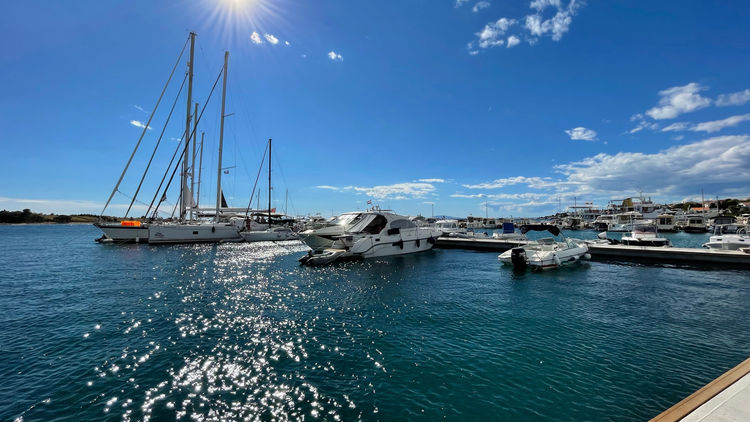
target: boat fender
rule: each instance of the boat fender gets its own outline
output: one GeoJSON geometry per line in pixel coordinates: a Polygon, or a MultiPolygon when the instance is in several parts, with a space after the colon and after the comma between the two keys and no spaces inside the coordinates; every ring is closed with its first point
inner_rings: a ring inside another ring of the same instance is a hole
{"type": "Polygon", "coordinates": [[[398,246],[401,248],[399,249],[403,249],[404,245],[404,244],[403,240],[399,240],[401,241],[395,242],[391,245],[394,246],[398,246]]]}
{"type": "Polygon", "coordinates": [[[435,244],[435,240],[434,237],[430,237],[427,239],[428,243],[433,245],[435,244]]]}
{"type": "Polygon", "coordinates": [[[562,263],[561,262],[559,258],[556,254],[553,254],[553,259],[556,265],[558,266],[562,263]]]}
{"type": "Polygon", "coordinates": [[[212,233],[215,233],[216,229],[215,231],[215,226],[212,226],[212,233]]]}
{"type": "Polygon", "coordinates": [[[416,239],[415,243],[417,248],[421,247],[420,246],[420,239],[416,239]]]}
{"type": "Polygon", "coordinates": [[[583,259],[589,260],[591,259],[591,255],[588,253],[587,253],[583,255],[583,259]]]}

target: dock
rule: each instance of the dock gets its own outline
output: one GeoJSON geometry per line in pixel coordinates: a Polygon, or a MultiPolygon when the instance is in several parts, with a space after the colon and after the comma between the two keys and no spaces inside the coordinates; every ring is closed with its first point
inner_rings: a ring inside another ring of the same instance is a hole
{"type": "Polygon", "coordinates": [[[694,422],[705,421],[750,421],[750,360],[749,358],[694,393],[652,419],[651,422],[684,421],[694,422]]]}
{"type": "MultiPolygon", "coordinates": [[[[622,261],[685,265],[721,265],[727,267],[750,268],[750,254],[740,251],[714,250],[694,248],[656,247],[599,244],[590,244],[589,251],[594,261],[622,261]]],[[[503,252],[515,247],[522,246],[527,242],[485,238],[461,238],[439,237],[434,247],[446,249],[460,249],[490,252],[503,252]]]]}

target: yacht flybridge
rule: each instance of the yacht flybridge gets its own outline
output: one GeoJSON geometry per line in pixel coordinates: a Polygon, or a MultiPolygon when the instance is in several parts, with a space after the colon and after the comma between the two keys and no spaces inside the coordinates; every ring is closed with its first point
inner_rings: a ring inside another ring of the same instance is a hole
{"type": "Polygon", "coordinates": [[[401,255],[430,250],[434,245],[437,238],[442,234],[441,230],[431,227],[418,227],[408,217],[376,209],[371,211],[362,213],[346,233],[335,237],[332,247],[317,253],[311,251],[299,260],[302,264],[312,266],[324,265],[337,261],[401,255]]]}

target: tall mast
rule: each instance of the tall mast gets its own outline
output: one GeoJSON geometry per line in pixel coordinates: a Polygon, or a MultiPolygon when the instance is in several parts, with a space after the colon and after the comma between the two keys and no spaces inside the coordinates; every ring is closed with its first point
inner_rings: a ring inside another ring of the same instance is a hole
{"type": "Polygon", "coordinates": [[[269,187],[268,192],[268,221],[269,231],[271,228],[271,188],[272,190],[271,183],[271,151],[272,139],[269,138],[269,152],[268,171],[269,169],[268,176],[268,183],[269,187]]]}
{"type": "MultiPolygon", "coordinates": [[[[196,148],[196,138],[197,137],[193,136],[192,151],[192,161],[190,167],[190,178],[191,182],[190,191],[190,220],[193,220],[193,209],[197,206],[194,198],[195,188],[195,170],[196,148]]],[[[193,120],[194,121],[192,134],[196,134],[198,121],[198,104],[196,101],[193,120]]]]}
{"type": "Polygon", "coordinates": [[[201,134],[200,155],[198,169],[198,187],[196,197],[196,209],[199,205],[200,196],[200,192],[202,181],[201,177],[202,175],[202,166],[203,148],[205,132],[202,132],[201,134]]]}
{"type": "Polygon", "coordinates": [[[228,60],[229,54],[226,50],[224,58],[223,83],[221,113],[220,132],[218,156],[217,195],[215,215],[215,222],[219,222],[219,214],[221,203],[222,194],[221,189],[222,160],[223,138],[224,127],[225,109],[226,88],[227,80],[228,60]]]}
{"type": "Polygon", "coordinates": [[[181,180],[180,222],[184,222],[186,217],[187,199],[185,193],[187,190],[187,173],[188,157],[191,127],[192,86],[193,82],[194,56],[195,32],[190,32],[190,56],[188,64],[188,83],[187,104],[186,119],[185,142],[185,147],[183,157],[181,180]]]}

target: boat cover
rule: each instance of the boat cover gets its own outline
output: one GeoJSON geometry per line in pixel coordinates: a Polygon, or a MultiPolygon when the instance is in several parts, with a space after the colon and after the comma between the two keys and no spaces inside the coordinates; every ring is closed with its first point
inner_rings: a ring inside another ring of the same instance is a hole
{"type": "Polygon", "coordinates": [[[520,229],[521,233],[525,234],[530,231],[549,231],[552,235],[556,236],[560,234],[560,229],[556,226],[552,225],[540,224],[530,224],[528,225],[522,225],[520,229]]]}

